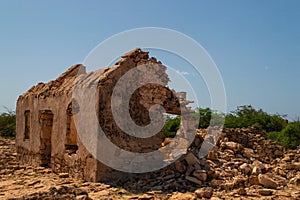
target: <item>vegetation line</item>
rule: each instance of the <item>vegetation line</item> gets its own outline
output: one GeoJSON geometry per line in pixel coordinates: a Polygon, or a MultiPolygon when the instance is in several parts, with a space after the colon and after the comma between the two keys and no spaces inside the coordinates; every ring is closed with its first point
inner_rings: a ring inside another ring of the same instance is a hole
{"type": "MultiPolygon", "coordinates": [[[[277,142],[286,148],[293,149],[297,148],[300,144],[300,121],[289,122],[285,119],[286,115],[273,114],[269,114],[260,109],[257,110],[250,105],[244,105],[240,106],[235,110],[226,115],[222,113],[218,113],[214,111],[209,108],[197,108],[195,115],[199,121],[198,128],[206,128],[209,126],[217,126],[222,125],[223,120],[225,119],[224,128],[244,128],[254,126],[258,126],[262,128],[267,134],[267,139],[271,139],[277,142]]],[[[167,118],[164,127],[163,133],[164,137],[175,137],[177,131],[180,126],[180,117],[178,116],[174,118],[167,118]]]]}
{"type": "MultiPolygon", "coordinates": [[[[297,148],[300,144],[300,121],[289,122],[285,119],[286,115],[273,114],[269,114],[260,109],[257,110],[250,105],[243,105],[245,106],[240,106],[235,110],[226,115],[221,113],[217,113],[209,108],[197,108],[195,115],[199,120],[198,128],[206,128],[210,125],[211,126],[217,126],[221,124],[224,118],[225,118],[224,128],[240,128],[254,126],[260,126],[263,130],[267,132],[267,138],[273,140],[277,142],[286,148],[293,149],[297,148]]],[[[0,114],[0,136],[5,137],[15,137],[16,131],[16,112],[6,109],[7,111],[0,114]]],[[[170,137],[174,137],[176,133],[180,126],[180,116],[172,117],[167,117],[163,130],[163,135],[165,138],[170,137]]]]}

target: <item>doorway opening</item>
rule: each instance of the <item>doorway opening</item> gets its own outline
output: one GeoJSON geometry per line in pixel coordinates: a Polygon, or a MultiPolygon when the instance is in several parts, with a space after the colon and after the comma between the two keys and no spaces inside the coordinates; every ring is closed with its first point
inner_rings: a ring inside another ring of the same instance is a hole
{"type": "Polygon", "coordinates": [[[39,121],[41,128],[40,140],[41,142],[40,148],[41,158],[41,166],[46,167],[50,167],[51,161],[51,139],[53,124],[53,116],[54,116],[51,110],[43,110],[39,112],[39,121]]]}

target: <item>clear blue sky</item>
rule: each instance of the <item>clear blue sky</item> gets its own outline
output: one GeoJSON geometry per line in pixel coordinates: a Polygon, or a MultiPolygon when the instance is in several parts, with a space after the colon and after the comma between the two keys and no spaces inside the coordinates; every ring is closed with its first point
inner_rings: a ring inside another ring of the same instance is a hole
{"type": "MultiPolygon", "coordinates": [[[[54,79],[72,65],[76,63],[82,63],[86,55],[100,42],[112,35],[129,29],[141,27],[159,27],[170,28],[181,32],[193,38],[207,50],[217,65],[223,78],[227,94],[228,109],[232,110],[239,105],[251,104],[257,108],[263,108],[266,112],[288,114],[290,119],[300,116],[300,1],[295,0],[279,1],[275,0],[239,1],[176,1],[172,0],[158,1],[62,1],[24,1],[2,0],[0,4],[0,58],[1,64],[0,87],[0,107],[5,106],[14,110],[17,97],[38,82],[47,82],[54,79]]],[[[0,111],[5,111],[1,107],[0,111]]]]}

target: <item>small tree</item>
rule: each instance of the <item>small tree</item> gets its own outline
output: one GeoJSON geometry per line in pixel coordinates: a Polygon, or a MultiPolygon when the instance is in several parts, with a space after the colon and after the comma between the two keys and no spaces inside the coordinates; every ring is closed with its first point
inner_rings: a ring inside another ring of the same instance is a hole
{"type": "Polygon", "coordinates": [[[15,112],[7,109],[8,110],[4,113],[0,114],[0,136],[13,137],[15,136],[16,122],[16,117],[15,112]]]}
{"type": "Polygon", "coordinates": [[[209,126],[212,116],[212,112],[210,108],[202,108],[198,107],[196,110],[196,113],[194,115],[195,118],[200,120],[199,121],[198,127],[199,129],[206,128],[209,126]]]}
{"type": "Polygon", "coordinates": [[[165,138],[169,137],[174,138],[176,135],[177,131],[180,127],[180,124],[181,120],[180,116],[177,116],[173,118],[169,116],[167,116],[167,118],[163,128],[163,137],[165,138]]]}
{"type": "Polygon", "coordinates": [[[210,125],[211,127],[215,127],[215,126],[219,127],[223,127],[225,120],[225,115],[224,113],[220,113],[216,111],[212,111],[210,125]]]}

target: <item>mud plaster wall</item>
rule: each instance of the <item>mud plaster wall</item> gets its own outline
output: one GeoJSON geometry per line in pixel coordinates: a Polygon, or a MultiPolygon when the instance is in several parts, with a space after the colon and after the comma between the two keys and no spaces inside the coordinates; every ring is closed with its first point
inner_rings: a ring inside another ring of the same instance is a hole
{"type": "MultiPolygon", "coordinates": [[[[149,80],[156,79],[160,79],[163,85],[148,84],[136,90],[133,94],[130,100],[130,114],[134,122],[138,125],[144,126],[150,123],[148,108],[155,104],[159,104],[163,106],[167,113],[180,114],[179,104],[179,100],[176,96],[175,92],[165,87],[169,81],[166,71],[166,67],[154,58],[149,58],[148,52],[144,52],[139,49],[135,49],[127,54],[111,68],[107,68],[94,73],[86,74],[83,65],[78,65],[74,66],[55,80],[45,84],[41,83],[31,89],[23,95],[19,97],[17,104],[17,149],[19,161],[36,166],[42,165],[43,155],[41,155],[43,145],[41,141],[41,132],[42,126],[40,116],[41,111],[51,111],[53,115],[53,123],[51,137],[51,161],[49,165],[55,172],[67,172],[76,177],[91,181],[96,181],[114,178],[123,175],[128,177],[128,174],[119,172],[108,167],[98,161],[89,153],[81,142],[79,137],[77,137],[77,149],[72,153],[66,150],[67,128],[71,128],[68,124],[68,109],[72,100],[72,90],[78,74],[87,77],[83,82],[82,87],[87,87],[92,83],[96,83],[99,95],[97,105],[99,122],[107,137],[115,144],[123,149],[135,152],[147,152],[155,150],[161,147],[163,140],[161,132],[150,138],[142,139],[124,133],[115,123],[111,110],[111,95],[114,87],[120,78],[131,69],[140,65],[155,64],[156,66],[151,69],[149,80]],[[24,141],[25,123],[25,119],[24,114],[26,110],[30,110],[30,139],[24,141]]],[[[185,101],[184,92],[181,95],[181,101],[185,101]]],[[[129,81],[136,81],[138,77],[134,76],[129,81]]]]}
{"type": "Polygon", "coordinates": [[[17,133],[16,137],[18,160],[22,163],[27,163],[36,166],[46,165],[43,161],[44,157],[43,153],[44,145],[42,138],[43,125],[41,117],[41,112],[46,111],[51,111],[53,115],[53,119],[50,142],[51,144],[51,158],[48,164],[55,172],[67,172],[77,177],[84,178],[84,171],[93,171],[87,168],[96,166],[86,165],[87,159],[91,157],[89,153],[78,139],[78,149],[75,154],[68,155],[65,148],[66,140],[67,126],[68,120],[67,109],[72,100],[72,93],[70,93],[73,83],[78,72],[78,69],[83,67],[78,65],[71,67],[67,76],[62,79],[58,79],[47,84],[43,84],[41,83],[34,87],[23,95],[19,97],[17,104],[17,114],[16,118],[17,122],[17,133]],[[25,111],[30,111],[30,139],[24,139],[25,125],[25,119],[24,115],[25,111]],[[57,82],[61,82],[58,85],[57,82]]]}

